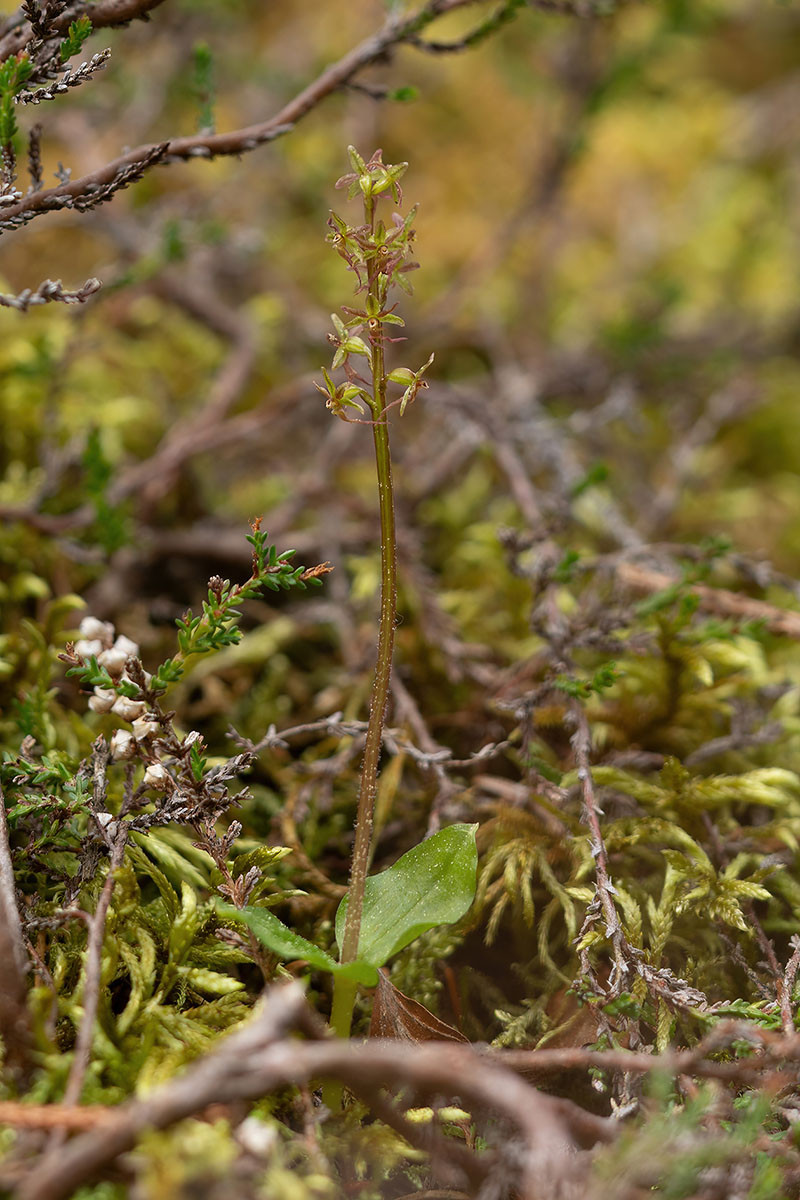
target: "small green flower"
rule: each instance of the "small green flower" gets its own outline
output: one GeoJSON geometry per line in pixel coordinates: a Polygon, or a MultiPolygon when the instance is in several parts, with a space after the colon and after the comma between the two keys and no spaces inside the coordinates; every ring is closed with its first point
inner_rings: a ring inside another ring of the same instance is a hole
{"type": "Polygon", "coordinates": [[[336,188],[348,188],[348,198],[354,198],[360,191],[365,199],[378,196],[390,191],[395,204],[402,204],[402,191],[398,182],[408,167],[408,163],[390,165],[382,163],[382,150],[377,149],[367,163],[353,146],[349,146],[348,153],[353,171],[340,178],[335,184],[336,188]]]}
{"type": "Polygon", "coordinates": [[[428,388],[428,383],[421,377],[434,360],[433,352],[427,361],[416,373],[407,368],[397,368],[388,374],[387,380],[402,385],[407,385],[400,404],[400,415],[402,416],[408,404],[413,402],[419,390],[428,388]]]}
{"type": "Polygon", "coordinates": [[[324,382],[324,386],[314,380],[314,385],[320,393],[326,397],[326,406],[333,414],[346,421],[349,419],[345,410],[349,408],[354,408],[363,414],[364,410],[360,404],[356,401],[356,397],[367,399],[363,389],[352,383],[343,383],[337,386],[333,382],[327,369],[323,366],[322,371],[324,382]]]}
{"type": "Polygon", "coordinates": [[[352,335],[346,326],[336,314],[330,314],[336,333],[328,335],[328,339],[336,348],[332,364],[332,370],[345,364],[350,354],[362,355],[371,361],[371,350],[360,337],[352,335]]]}

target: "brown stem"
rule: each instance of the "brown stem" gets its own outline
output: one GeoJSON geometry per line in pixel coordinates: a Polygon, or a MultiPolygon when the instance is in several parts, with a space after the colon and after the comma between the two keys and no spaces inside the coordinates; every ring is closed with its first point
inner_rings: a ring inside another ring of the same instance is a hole
{"type": "MultiPolygon", "coordinates": [[[[20,915],[17,904],[14,876],[10,848],[9,834],[3,790],[0,783],[0,909],[10,942],[13,967],[20,976],[24,976],[28,968],[28,957],[26,952],[20,915]]],[[[7,960],[4,960],[5,971],[11,969],[7,960]]]]}
{"type": "Polygon", "coordinates": [[[29,963],[24,941],[20,915],[17,904],[4,797],[0,784],[0,961],[3,965],[0,974],[0,1033],[5,1049],[5,1063],[18,1081],[23,1082],[31,1072],[31,1042],[30,1023],[26,1003],[27,991],[25,978],[29,963]]]}
{"type": "MultiPolygon", "coordinates": [[[[340,957],[342,963],[354,962],[358,954],[365,886],[372,853],[372,841],[379,761],[391,679],[397,599],[396,592],[396,537],[391,460],[386,402],[385,346],[382,324],[378,325],[372,336],[371,364],[373,383],[372,407],[373,432],[379,499],[381,557],[381,589],[379,630],[375,670],[361,776],[345,925],[340,957]]],[[[338,977],[335,984],[331,1024],[338,1036],[349,1037],[357,985],[338,977]]],[[[370,285],[370,297],[380,311],[386,302],[387,286],[377,272],[370,285]]],[[[366,222],[374,229],[375,201],[371,196],[365,203],[366,222]]]]}
{"type": "Polygon", "coordinates": [[[379,630],[376,664],[362,767],[347,916],[341,959],[344,963],[353,961],[357,955],[364,886],[370,862],[374,811],[382,736],[390,685],[396,614],[396,581],[395,532],[391,466],[387,426],[385,422],[376,422],[373,430],[377,468],[381,527],[381,596],[379,630]]]}
{"type": "Polygon", "coordinates": [[[581,704],[575,700],[572,706],[572,717],[576,727],[572,742],[581,787],[585,819],[590,831],[590,842],[595,865],[597,895],[605,921],[607,935],[612,943],[614,955],[614,969],[610,980],[611,992],[615,994],[622,990],[630,970],[630,953],[612,896],[613,889],[609,873],[607,854],[599,819],[599,808],[596,798],[590,762],[591,733],[587,716],[581,704]]]}
{"type": "MultiPolygon", "coordinates": [[[[97,0],[93,4],[69,5],[67,11],[51,20],[50,27],[54,35],[67,33],[70,23],[83,13],[89,15],[94,29],[116,27],[127,24],[136,19],[147,20],[150,11],[160,5],[165,0],[97,0]]],[[[32,31],[29,22],[22,22],[3,35],[0,41],[0,61],[4,61],[13,54],[19,53],[26,46],[32,35],[32,31]]]]}
{"type": "Polygon", "coordinates": [[[72,1107],[79,1102],[89,1062],[99,1001],[102,947],[106,921],[115,882],[115,873],[122,861],[127,840],[127,827],[122,823],[112,845],[107,874],[94,913],[89,920],[89,926],[82,998],[82,1016],[71,1067],[62,1103],[67,1107],[72,1107]]]}

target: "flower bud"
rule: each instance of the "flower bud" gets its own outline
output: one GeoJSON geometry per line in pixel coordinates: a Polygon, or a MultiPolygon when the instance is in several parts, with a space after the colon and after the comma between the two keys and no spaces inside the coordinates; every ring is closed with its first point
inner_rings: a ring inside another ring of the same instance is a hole
{"type": "Polygon", "coordinates": [[[75,644],[74,649],[76,654],[82,659],[87,660],[93,656],[98,657],[103,651],[103,643],[98,639],[80,639],[75,644]]]}
{"type": "Polygon", "coordinates": [[[97,713],[106,713],[110,711],[114,705],[117,699],[116,693],[109,689],[95,688],[93,693],[88,702],[88,707],[93,711],[97,713]]]}
{"type": "Polygon", "coordinates": [[[116,835],[118,828],[117,820],[109,812],[98,812],[93,814],[96,822],[105,839],[112,838],[116,835]]]}
{"type": "Polygon", "coordinates": [[[119,678],[124,670],[129,654],[120,649],[115,646],[102,652],[98,656],[98,663],[105,668],[114,679],[119,678]]]}
{"type": "Polygon", "coordinates": [[[155,788],[159,790],[166,790],[170,779],[169,773],[164,766],[159,763],[149,765],[144,773],[143,782],[146,786],[155,788]]]}
{"type": "Polygon", "coordinates": [[[124,720],[134,722],[146,712],[147,706],[145,702],[134,700],[124,696],[118,696],[112,707],[112,711],[118,716],[124,720]]]}
{"type": "Polygon", "coordinates": [[[133,757],[136,752],[136,741],[132,733],[125,730],[116,730],[112,736],[110,744],[111,756],[113,760],[118,761],[125,760],[133,757]]]}
{"type": "Polygon", "coordinates": [[[138,741],[144,741],[152,739],[158,735],[160,728],[158,721],[145,717],[141,717],[133,721],[132,731],[134,738],[138,741]]]}
{"type": "Polygon", "coordinates": [[[108,647],[113,643],[115,630],[113,624],[109,622],[103,622],[93,616],[87,616],[80,622],[79,631],[82,638],[101,642],[101,648],[108,647]]]}
{"type": "Polygon", "coordinates": [[[112,648],[116,651],[124,652],[128,658],[138,655],[139,651],[139,645],[129,638],[124,635],[120,635],[116,639],[112,648]]]}

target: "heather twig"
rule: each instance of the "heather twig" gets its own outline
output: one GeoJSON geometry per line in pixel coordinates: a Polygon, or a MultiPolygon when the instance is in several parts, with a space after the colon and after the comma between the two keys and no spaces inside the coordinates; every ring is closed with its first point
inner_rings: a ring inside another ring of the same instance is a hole
{"type": "Polygon", "coordinates": [[[83,304],[101,288],[101,282],[95,278],[91,278],[77,291],[65,291],[60,280],[45,280],[35,289],[26,289],[17,295],[0,294],[0,306],[14,309],[23,312],[32,307],[53,302],[69,304],[83,304]]]}
{"type": "Polygon", "coordinates": [[[29,1074],[32,1066],[30,1025],[26,1001],[27,995],[26,976],[29,963],[24,943],[21,920],[17,902],[4,795],[0,784],[0,960],[4,964],[0,976],[0,1035],[3,1043],[6,1063],[17,1078],[23,1081],[29,1074]]]}
{"type": "Polygon", "coordinates": [[[107,872],[95,910],[88,922],[88,932],[81,1002],[82,1014],[63,1102],[66,1107],[71,1107],[79,1103],[90,1058],[100,994],[101,956],[107,917],[115,882],[115,873],[122,862],[128,835],[128,827],[121,822],[111,843],[107,872]]]}
{"type": "MultiPolygon", "coordinates": [[[[284,135],[328,96],[353,81],[366,66],[384,58],[392,47],[409,42],[440,16],[471,4],[475,0],[430,0],[410,15],[391,17],[380,31],[369,36],[329,67],[271,118],[243,128],[223,133],[203,133],[188,137],[174,138],[163,143],[139,146],[85,176],[63,183],[59,187],[40,190],[8,205],[0,217],[0,231],[13,229],[46,212],[69,208],[81,209],[92,206],[160,162],[168,163],[243,154],[284,135]]],[[[92,6],[92,18],[96,26],[95,12],[98,6],[92,6]]],[[[0,42],[0,61],[6,45],[0,42]]],[[[143,9],[144,5],[130,4],[131,8],[143,9]]],[[[137,10],[127,20],[141,14],[137,10]]]]}
{"type": "MultiPolygon", "coordinates": [[[[609,995],[617,995],[625,988],[630,972],[631,955],[613,898],[613,885],[609,874],[608,859],[600,823],[600,815],[590,763],[591,732],[583,706],[576,700],[571,703],[571,715],[575,730],[572,739],[583,802],[584,819],[589,828],[591,849],[596,871],[596,901],[588,908],[583,932],[602,916],[605,926],[605,933],[613,948],[614,965],[609,980],[609,995]]],[[[587,978],[594,979],[587,956],[583,953],[582,971],[587,978]]]]}
{"type": "MultiPolygon", "coordinates": [[[[66,5],[61,5],[61,12],[50,21],[45,32],[52,38],[61,38],[68,32],[70,24],[81,16],[89,15],[94,29],[117,27],[127,24],[136,19],[147,20],[150,12],[165,0],[97,0],[93,3],[70,4],[68,10],[66,5]]],[[[38,36],[29,21],[21,19],[21,13],[6,19],[0,39],[0,62],[24,50],[32,36],[38,36]]]]}
{"type": "Polygon", "coordinates": [[[0,783],[0,902],[3,914],[3,923],[8,933],[11,953],[11,963],[20,975],[24,975],[28,967],[28,958],[25,947],[19,910],[17,903],[4,795],[0,783]]]}

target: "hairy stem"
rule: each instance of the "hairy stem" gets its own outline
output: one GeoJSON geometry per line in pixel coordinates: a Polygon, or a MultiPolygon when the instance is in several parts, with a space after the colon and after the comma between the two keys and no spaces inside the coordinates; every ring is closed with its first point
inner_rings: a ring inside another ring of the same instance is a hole
{"type": "MultiPolygon", "coordinates": [[[[378,646],[361,777],[345,926],[340,958],[341,963],[353,962],[357,957],[362,916],[365,885],[371,857],[374,811],[382,736],[390,685],[396,615],[396,547],[394,506],[386,396],[385,351],[383,328],[379,323],[372,336],[373,430],[378,486],[381,550],[381,592],[378,646]]],[[[336,1035],[347,1038],[350,1031],[356,988],[355,984],[336,979],[331,1022],[336,1035]]],[[[382,308],[386,297],[385,278],[376,272],[370,286],[370,294],[382,308]]],[[[364,211],[370,225],[374,226],[374,200],[367,200],[364,211]]]]}

